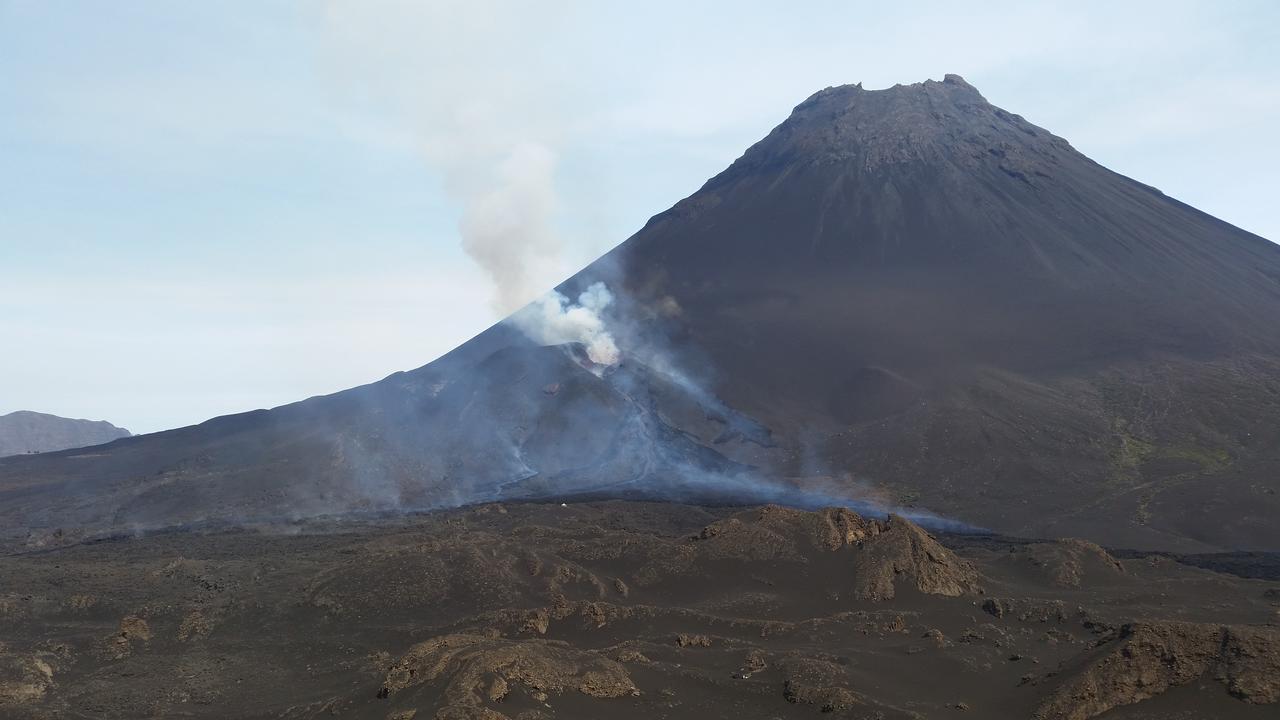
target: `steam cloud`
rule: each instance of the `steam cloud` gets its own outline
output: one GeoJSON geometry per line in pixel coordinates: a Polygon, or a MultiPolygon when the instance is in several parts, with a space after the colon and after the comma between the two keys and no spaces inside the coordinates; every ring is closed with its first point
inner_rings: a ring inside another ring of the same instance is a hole
{"type": "Polygon", "coordinates": [[[554,290],[536,300],[512,316],[510,321],[536,343],[547,345],[575,342],[585,344],[588,357],[594,362],[601,365],[615,365],[619,360],[619,350],[613,336],[606,326],[603,314],[615,298],[604,283],[597,281],[580,294],[575,303],[571,303],[567,297],[554,290]]]}
{"type": "Polygon", "coordinates": [[[439,0],[427,3],[407,3],[396,0],[331,0],[325,4],[324,27],[329,70],[352,101],[353,133],[417,151],[440,179],[446,192],[459,209],[460,246],[493,281],[492,309],[501,317],[512,314],[564,278],[566,267],[564,233],[555,225],[558,202],[556,170],[578,118],[566,110],[572,106],[555,56],[537,51],[537,46],[559,31],[574,8],[535,3],[514,4],[496,0],[439,0]]]}
{"type": "Polygon", "coordinates": [[[462,201],[464,208],[460,228],[463,248],[492,279],[495,290],[495,310],[504,315],[516,310],[544,288],[560,259],[562,244],[553,229],[551,219],[556,203],[554,184],[555,153],[539,143],[522,142],[507,150],[489,175],[489,186],[467,190],[454,183],[453,191],[462,201]]]}

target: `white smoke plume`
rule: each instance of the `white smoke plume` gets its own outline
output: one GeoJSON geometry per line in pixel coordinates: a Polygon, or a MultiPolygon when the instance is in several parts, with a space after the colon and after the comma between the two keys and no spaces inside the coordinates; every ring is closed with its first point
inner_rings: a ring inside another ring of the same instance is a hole
{"type": "Polygon", "coordinates": [[[544,290],[561,254],[561,242],[552,228],[552,215],[556,202],[554,180],[555,154],[545,146],[534,143],[520,143],[509,149],[490,176],[491,185],[461,193],[464,205],[460,227],[463,248],[489,275],[495,286],[495,309],[502,314],[510,313],[523,305],[535,294],[544,290]]]}
{"type": "Polygon", "coordinates": [[[605,323],[604,312],[615,298],[604,283],[596,282],[583,291],[574,304],[564,295],[554,290],[539,298],[513,315],[510,321],[535,342],[545,345],[550,345],[574,342],[583,344],[591,361],[601,365],[614,365],[620,360],[620,353],[615,340],[605,323]]]}
{"type": "Polygon", "coordinates": [[[536,3],[514,4],[493,0],[439,0],[423,3],[394,0],[330,0],[325,6],[324,27],[330,67],[347,97],[358,101],[356,115],[380,124],[356,129],[363,135],[414,147],[440,178],[444,188],[460,211],[461,247],[493,281],[492,309],[500,316],[508,316],[563,279],[566,273],[565,244],[556,223],[557,195],[555,172],[571,122],[555,56],[530,40],[556,31],[568,9],[536,3]]]}

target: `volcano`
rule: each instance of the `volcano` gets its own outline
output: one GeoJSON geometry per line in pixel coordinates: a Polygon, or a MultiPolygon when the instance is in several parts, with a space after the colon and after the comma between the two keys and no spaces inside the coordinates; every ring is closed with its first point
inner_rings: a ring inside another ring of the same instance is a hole
{"type": "Polygon", "coordinates": [[[539,347],[502,322],[429,365],[337,394],[85,449],[0,460],[0,528],[36,538],[80,532],[349,513],[423,510],[492,500],[561,497],[627,497],[819,504],[827,497],[848,498],[1026,537],[1082,536],[1116,546],[1184,551],[1280,548],[1280,248],[1090,161],[1063,139],[991,104],[961,77],[945,79],[869,92],[857,84],[819,91],[723,172],[558,288],[568,296],[602,281],[619,297],[611,318],[625,357],[615,368],[592,367],[575,346],[539,347]]]}

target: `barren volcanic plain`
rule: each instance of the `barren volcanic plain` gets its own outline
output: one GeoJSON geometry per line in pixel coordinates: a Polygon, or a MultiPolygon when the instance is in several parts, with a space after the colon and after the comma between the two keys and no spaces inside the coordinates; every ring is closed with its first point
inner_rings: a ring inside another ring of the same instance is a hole
{"type": "Polygon", "coordinates": [[[1032,541],[984,536],[930,535],[906,519],[873,520],[840,508],[811,512],[778,507],[711,508],[664,503],[614,502],[493,504],[385,521],[324,521],[276,527],[125,537],[0,558],[1,715],[28,718],[524,718],[1045,718],[1272,718],[1280,695],[1280,567],[1244,557],[1180,558],[1151,553],[1116,557],[1086,540],[1032,541]]]}

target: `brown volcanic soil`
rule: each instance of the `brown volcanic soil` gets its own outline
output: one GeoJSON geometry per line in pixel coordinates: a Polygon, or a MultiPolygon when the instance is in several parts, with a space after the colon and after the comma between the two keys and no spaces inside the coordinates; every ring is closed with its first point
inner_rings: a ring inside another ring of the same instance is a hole
{"type": "Polygon", "coordinates": [[[13,718],[438,718],[953,718],[1271,718],[1280,699],[1280,561],[1254,555],[1255,580],[1205,569],[1159,555],[1114,556],[1089,542],[930,535],[904,519],[870,520],[843,509],[806,512],[777,507],[723,508],[618,502],[489,505],[392,521],[335,523],[122,538],[0,556],[0,717],[13,718]]]}

